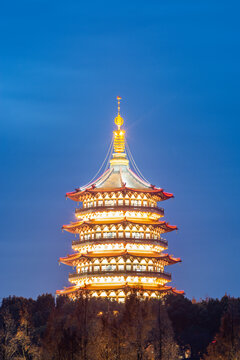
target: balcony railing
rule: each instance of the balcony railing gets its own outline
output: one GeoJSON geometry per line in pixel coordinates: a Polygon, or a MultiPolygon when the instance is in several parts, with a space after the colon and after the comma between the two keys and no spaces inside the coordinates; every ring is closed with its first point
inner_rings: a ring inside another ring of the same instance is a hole
{"type": "Polygon", "coordinates": [[[161,245],[167,248],[168,244],[168,241],[164,239],[151,239],[141,238],[125,237],[117,238],[119,237],[106,238],[100,237],[102,238],[94,239],[88,239],[80,240],[80,239],[72,241],[72,245],[90,244],[93,245],[94,243],[98,243],[102,244],[106,243],[123,242],[124,244],[128,243],[145,244],[154,245],[152,244],[161,245]]]}
{"type": "Polygon", "coordinates": [[[142,211],[147,212],[156,213],[162,216],[164,216],[164,209],[156,206],[152,207],[145,206],[141,205],[142,206],[124,205],[119,205],[115,204],[117,205],[107,205],[87,207],[76,209],[75,212],[80,214],[89,213],[100,211],[117,211],[115,210],[122,211],[142,211]]]}
{"type": "Polygon", "coordinates": [[[153,271],[125,270],[109,270],[103,271],[105,270],[101,270],[97,271],[89,271],[77,273],[70,273],[69,275],[69,279],[74,279],[81,278],[85,276],[116,276],[138,276],[144,277],[142,276],[149,277],[156,277],[165,279],[171,281],[171,274],[166,272],[153,271]]]}

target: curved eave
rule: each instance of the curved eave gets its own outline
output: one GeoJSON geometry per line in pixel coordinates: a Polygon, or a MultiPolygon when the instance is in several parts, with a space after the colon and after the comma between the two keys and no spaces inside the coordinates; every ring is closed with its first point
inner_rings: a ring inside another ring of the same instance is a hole
{"type": "Polygon", "coordinates": [[[56,295],[67,295],[75,292],[80,289],[78,286],[72,286],[68,287],[64,287],[64,289],[62,290],[56,290],[56,295]]]}
{"type": "Polygon", "coordinates": [[[171,193],[165,192],[163,189],[159,188],[151,187],[146,189],[146,188],[141,189],[137,188],[132,188],[124,186],[123,186],[119,188],[98,188],[93,185],[92,186],[85,189],[81,191],[80,189],[76,189],[75,191],[66,193],[66,197],[72,200],[77,201],[82,201],[82,200],[86,195],[91,194],[93,195],[99,193],[109,193],[113,192],[115,193],[120,192],[125,193],[129,191],[130,192],[143,193],[158,197],[158,201],[166,200],[175,196],[171,193]]]}
{"type": "Polygon", "coordinates": [[[178,295],[183,295],[185,294],[184,290],[177,290],[176,287],[169,286],[165,286],[166,290],[170,292],[171,293],[178,295]]]}
{"type": "MultiPolygon", "coordinates": [[[[79,291],[91,291],[96,290],[98,289],[93,289],[92,287],[87,285],[79,286],[75,285],[75,286],[66,287],[62,290],[58,290],[56,291],[56,295],[68,295],[73,294],[79,291]]],[[[186,293],[182,290],[177,290],[175,287],[163,285],[157,288],[153,289],[147,289],[145,290],[150,290],[157,291],[163,293],[171,293],[177,295],[183,295],[186,293]]],[[[108,290],[128,290],[131,288],[139,288],[136,286],[132,286],[126,285],[120,286],[115,286],[114,287],[108,286],[108,290]]],[[[148,287],[146,285],[143,290],[148,287]]],[[[99,288],[98,291],[103,291],[99,288]]]]}
{"type": "Polygon", "coordinates": [[[174,225],[170,225],[164,221],[150,221],[152,220],[144,221],[135,221],[129,220],[125,218],[118,220],[100,221],[84,221],[74,222],[68,225],[63,225],[61,229],[72,233],[78,233],[77,229],[78,230],[84,227],[85,226],[90,228],[94,226],[109,225],[121,225],[126,226],[130,224],[136,225],[143,226],[143,225],[148,226],[158,227],[165,231],[164,232],[164,233],[176,230],[179,229],[174,225]]]}
{"type": "Polygon", "coordinates": [[[70,255],[69,256],[60,258],[59,261],[60,262],[66,265],[74,266],[74,261],[82,259],[105,258],[109,257],[110,258],[114,258],[122,256],[131,256],[134,258],[143,258],[160,259],[166,262],[166,265],[170,265],[175,264],[182,261],[180,258],[175,258],[168,254],[160,254],[155,252],[151,254],[149,253],[144,253],[144,250],[142,253],[131,251],[117,251],[117,250],[113,252],[108,251],[110,252],[104,251],[103,253],[97,252],[99,253],[91,252],[93,253],[84,254],[78,253],[70,255]]]}

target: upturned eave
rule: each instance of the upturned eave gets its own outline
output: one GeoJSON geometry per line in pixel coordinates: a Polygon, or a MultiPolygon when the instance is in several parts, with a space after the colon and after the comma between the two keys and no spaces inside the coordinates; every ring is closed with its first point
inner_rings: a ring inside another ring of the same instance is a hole
{"type": "Polygon", "coordinates": [[[92,186],[83,190],[79,189],[74,190],[76,191],[66,193],[66,198],[68,198],[75,201],[82,201],[88,194],[95,195],[98,193],[116,193],[120,192],[124,195],[128,192],[132,192],[147,194],[158,197],[158,201],[166,200],[175,196],[171,193],[165,192],[163,189],[154,187],[146,188],[142,189],[134,188],[123,186],[119,188],[98,188],[92,185],[92,186]]]}
{"type": "Polygon", "coordinates": [[[91,228],[94,226],[109,225],[121,225],[125,227],[130,224],[136,225],[143,226],[143,225],[148,226],[158,227],[162,229],[164,233],[170,232],[176,230],[178,230],[177,226],[173,225],[169,225],[168,223],[164,221],[160,221],[148,220],[145,219],[141,221],[140,219],[136,221],[131,220],[125,217],[117,220],[113,220],[111,219],[108,221],[105,220],[101,221],[90,220],[88,221],[82,221],[72,222],[71,224],[65,225],[62,226],[62,229],[71,233],[77,233],[80,231],[77,231],[85,226],[91,228]]]}

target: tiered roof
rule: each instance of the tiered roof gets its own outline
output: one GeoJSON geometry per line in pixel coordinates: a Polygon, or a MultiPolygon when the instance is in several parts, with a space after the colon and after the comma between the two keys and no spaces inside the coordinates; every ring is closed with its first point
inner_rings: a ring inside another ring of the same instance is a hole
{"type": "MultiPolygon", "coordinates": [[[[117,251],[115,250],[114,252],[110,251],[105,251],[101,253],[100,252],[96,253],[91,253],[83,254],[79,253],[68,255],[67,257],[63,257],[59,259],[59,261],[67,265],[71,265],[82,258],[86,259],[101,258],[106,256],[111,258],[118,257],[130,256],[134,258],[139,258],[140,256],[139,252],[136,252],[128,250],[122,251],[123,250],[117,251]]],[[[145,252],[143,257],[150,258],[161,260],[167,264],[165,265],[170,265],[175,264],[182,261],[180,258],[175,258],[171,255],[167,254],[160,254],[156,252],[151,252],[153,253],[149,254],[145,252]]]]}
{"type": "Polygon", "coordinates": [[[125,227],[129,225],[149,226],[156,227],[160,229],[161,229],[162,233],[171,232],[169,231],[177,230],[177,226],[173,225],[169,225],[167,222],[163,221],[159,221],[149,220],[145,221],[140,219],[135,221],[136,220],[131,220],[126,217],[115,220],[101,220],[103,221],[95,220],[84,221],[72,222],[71,224],[62,226],[62,229],[72,233],[78,233],[80,229],[89,229],[96,226],[107,225],[121,225],[125,227]]]}
{"type": "Polygon", "coordinates": [[[124,166],[119,169],[114,167],[110,168],[94,182],[86,186],[67,193],[66,197],[71,199],[75,201],[81,201],[88,195],[95,195],[99,193],[115,193],[120,192],[124,195],[128,193],[139,195],[137,194],[148,194],[157,201],[165,200],[173,197],[173,194],[166,192],[162,189],[158,188],[151,184],[146,182],[138,177],[129,167],[124,166]]]}
{"type": "MultiPolygon", "coordinates": [[[[86,285],[83,287],[76,285],[68,287],[64,287],[64,289],[62,290],[57,290],[56,293],[58,295],[64,295],[77,293],[78,291],[83,290],[87,291],[90,290],[94,290],[98,288],[94,287],[91,283],[91,285],[86,285]]],[[[176,287],[169,286],[163,285],[159,285],[154,287],[154,290],[156,290],[165,294],[166,293],[170,293],[179,295],[183,295],[185,291],[181,290],[177,290],[176,287]]],[[[105,287],[105,289],[112,290],[123,290],[130,291],[130,289],[129,285],[118,285],[112,286],[114,285],[110,285],[105,287]]],[[[146,287],[147,291],[148,289],[152,290],[151,286],[146,287]]]]}

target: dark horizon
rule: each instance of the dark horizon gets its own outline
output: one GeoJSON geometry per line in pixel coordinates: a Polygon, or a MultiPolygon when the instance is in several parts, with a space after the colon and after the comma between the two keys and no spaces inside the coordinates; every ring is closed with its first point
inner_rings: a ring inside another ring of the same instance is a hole
{"type": "Polygon", "coordinates": [[[36,298],[39,294],[52,293],[68,285],[67,274],[73,270],[65,265],[58,266],[58,258],[70,254],[73,235],[61,232],[61,226],[74,220],[75,202],[65,200],[65,193],[86,184],[98,170],[105,156],[115,128],[114,121],[117,112],[116,95],[122,95],[121,109],[128,143],[138,167],[149,182],[174,194],[175,198],[159,204],[165,209],[165,220],[179,228],[179,232],[167,234],[169,253],[182,258],[182,263],[165,268],[173,274],[171,285],[185,292],[188,298],[222,297],[226,293],[235,297],[240,297],[238,273],[240,248],[238,211],[240,174],[239,121],[240,114],[238,97],[240,80],[239,59],[240,24],[238,20],[239,4],[223,1],[216,4],[205,1],[197,4],[190,1],[165,3],[161,2],[133,2],[80,4],[76,1],[64,2],[33,2],[26,0],[20,3],[2,4],[1,19],[1,71],[0,94],[1,121],[0,142],[1,176],[0,181],[2,192],[0,205],[1,231],[0,251],[2,260],[0,266],[1,298],[12,295],[36,298]]]}

